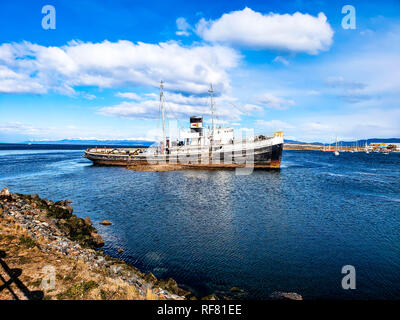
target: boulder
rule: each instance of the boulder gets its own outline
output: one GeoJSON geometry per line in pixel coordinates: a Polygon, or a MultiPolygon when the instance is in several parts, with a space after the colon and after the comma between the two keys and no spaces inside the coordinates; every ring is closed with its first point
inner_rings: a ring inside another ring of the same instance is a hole
{"type": "Polygon", "coordinates": [[[66,209],[67,211],[71,216],[73,212],[73,207],[70,205],[66,205],[65,207],[65,211],[66,209]]]}
{"type": "Polygon", "coordinates": [[[217,296],[215,294],[211,294],[202,298],[200,299],[203,300],[218,300],[217,296]]]}
{"type": "Polygon", "coordinates": [[[104,220],[99,223],[106,226],[112,225],[112,222],[111,222],[107,220],[104,220]]]}
{"type": "Polygon", "coordinates": [[[174,279],[170,278],[166,280],[161,280],[156,283],[157,286],[166,290],[171,293],[175,294],[179,296],[187,296],[191,294],[190,292],[178,287],[178,285],[176,281],[174,279]]]}
{"type": "Polygon", "coordinates": [[[154,283],[158,281],[154,274],[151,272],[147,274],[144,277],[144,278],[147,282],[154,283]]]}
{"type": "Polygon", "coordinates": [[[68,209],[66,207],[55,204],[56,205],[49,206],[48,209],[48,215],[55,218],[60,219],[69,219],[72,215],[72,207],[68,209]]]}
{"type": "Polygon", "coordinates": [[[31,197],[32,200],[40,200],[40,198],[38,194],[32,194],[31,197]]]}
{"type": "Polygon", "coordinates": [[[89,218],[88,216],[84,218],[84,221],[87,226],[92,226],[92,222],[90,218],[90,216],[89,218]]]}
{"type": "Polygon", "coordinates": [[[273,292],[269,297],[275,300],[303,300],[302,296],[301,295],[294,292],[273,292]]]}
{"type": "Polygon", "coordinates": [[[122,266],[120,265],[112,265],[110,268],[111,272],[115,274],[119,274],[122,269],[122,266]]]}
{"type": "Polygon", "coordinates": [[[93,243],[95,247],[100,247],[104,246],[104,239],[98,234],[94,232],[92,232],[91,235],[93,243]]]}
{"type": "Polygon", "coordinates": [[[120,254],[125,251],[121,248],[118,249],[118,254],[120,254]]]}
{"type": "Polygon", "coordinates": [[[5,197],[7,197],[11,195],[11,194],[8,188],[6,187],[1,190],[0,191],[0,196],[5,197]]]}
{"type": "Polygon", "coordinates": [[[37,221],[38,220],[43,223],[43,222],[49,224],[51,223],[50,217],[49,219],[48,217],[44,215],[41,215],[37,217],[37,221]]]}
{"type": "Polygon", "coordinates": [[[115,274],[119,274],[120,273],[122,269],[122,265],[117,264],[113,264],[110,268],[111,272],[115,274]]]}

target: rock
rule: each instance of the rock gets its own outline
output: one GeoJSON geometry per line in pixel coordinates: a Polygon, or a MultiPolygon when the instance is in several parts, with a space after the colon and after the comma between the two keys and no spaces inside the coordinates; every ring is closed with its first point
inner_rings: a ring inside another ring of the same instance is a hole
{"type": "Polygon", "coordinates": [[[98,256],[97,259],[97,263],[100,265],[104,265],[106,261],[104,257],[100,256],[98,256]]]}
{"type": "Polygon", "coordinates": [[[106,226],[112,225],[112,222],[111,222],[107,220],[104,220],[99,223],[106,226]]]}
{"type": "Polygon", "coordinates": [[[232,287],[230,290],[231,292],[236,293],[241,293],[244,291],[241,289],[236,287],[232,287]]]}
{"type": "Polygon", "coordinates": [[[158,280],[152,272],[150,272],[144,276],[144,278],[147,282],[154,283],[158,281],[158,280]]]}
{"type": "Polygon", "coordinates": [[[0,191],[0,196],[7,197],[11,195],[11,193],[10,193],[8,188],[6,187],[1,190],[0,191]]]}
{"type": "Polygon", "coordinates": [[[112,265],[110,268],[111,272],[115,273],[113,274],[117,274],[122,270],[122,266],[118,265],[112,265]]]}
{"type": "Polygon", "coordinates": [[[211,294],[202,298],[200,299],[203,300],[218,300],[218,299],[215,294],[211,294]]]}
{"type": "Polygon", "coordinates": [[[37,220],[41,221],[39,222],[44,222],[48,224],[52,223],[51,222],[51,221],[48,217],[41,215],[40,214],[37,218],[37,220]]]}
{"type": "Polygon", "coordinates": [[[121,248],[118,249],[118,254],[120,254],[125,251],[121,248]]]}
{"type": "Polygon", "coordinates": [[[90,218],[90,216],[89,218],[88,216],[84,218],[84,221],[87,226],[92,226],[92,222],[90,218]]]}
{"type": "Polygon", "coordinates": [[[66,207],[65,205],[65,209],[71,216],[73,212],[73,207],[71,205],[67,205],[66,207]]]}
{"type": "Polygon", "coordinates": [[[277,291],[279,292],[273,292],[269,297],[275,300],[303,300],[302,296],[301,295],[294,292],[281,292],[277,291]]]}
{"type": "Polygon", "coordinates": [[[104,246],[104,239],[98,234],[94,232],[92,232],[91,235],[93,243],[95,247],[100,247],[104,246]]]}
{"type": "Polygon", "coordinates": [[[40,200],[40,198],[38,194],[32,194],[31,197],[32,200],[40,200]]]}
{"type": "Polygon", "coordinates": [[[3,213],[3,209],[0,205],[0,217],[3,213]]]}
{"type": "Polygon", "coordinates": [[[48,212],[48,216],[59,219],[59,220],[63,219],[67,219],[71,218],[72,215],[71,208],[69,208],[55,204],[56,205],[49,206],[47,210],[48,212]]]}
{"type": "Polygon", "coordinates": [[[42,203],[47,206],[53,206],[54,204],[55,203],[51,200],[46,199],[42,199],[42,203]]]}
{"type": "Polygon", "coordinates": [[[158,281],[157,285],[162,288],[167,290],[172,293],[176,293],[179,289],[177,284],[176,281],[171,278],[170,278],[166,280],[162,280],[158,281]]]}
{"type": "Polygon", "coordinates": [[[170,293],[177,294],[175,295],[182,296],[186,296],[190,295],[190,292],[178,287],[178,285],[176,281],[174,279],[170,278],[166,280],[161,280],[156,283],[157,286],[166,290],[170,293]]]}

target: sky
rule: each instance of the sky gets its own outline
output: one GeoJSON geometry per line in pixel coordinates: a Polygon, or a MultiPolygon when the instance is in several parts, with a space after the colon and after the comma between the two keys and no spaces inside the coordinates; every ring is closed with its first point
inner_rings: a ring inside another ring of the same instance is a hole
{"type": "Polygon", "coordinates": [[[219,125],[253,129],[256,134],[268,135],[283,129],[286,139],[310,142],[332,142],[337,135],[339,140],[400,137],[400,1],[289,1],[163,1],[29,0],[2,0],[0,6],[0,142],[14,142],[69,139],[129,139],[156,140],[160,127],[159,112],[159,82],[163,79],[166,102],[167,128],[189,127],[189,116],[202,115],[208,125],[211,121],[208,92],[210,84],[214,87],[216,120],[219,125]],[[345,17],[352,12],[342,10],[345,5],[352,5],[356,14],[350,21],[345,17]],[[46,4],[55,8],[55,15],[50,11],[42,10],[46,4]],[[346,28],[352,21],[354,28],[346,28]]]}

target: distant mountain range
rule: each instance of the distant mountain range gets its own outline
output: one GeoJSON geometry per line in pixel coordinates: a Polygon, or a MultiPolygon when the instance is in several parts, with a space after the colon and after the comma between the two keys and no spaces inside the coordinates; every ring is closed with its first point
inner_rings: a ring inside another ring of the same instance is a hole
{"type": "MultiPolygon", "coordinates": [[[[82,145],[105,146],[149,146],[153,144],[153,141],[139,140],[84,140],[62,139],[64,140],[46,141],[26,141],[21,143],[26,144],[45,144],[50,145],[54,144],[77,145],[82,145]]],[[[388,143],[400,143],[400,138],[372,138],[367,140],[366,139],[358,140],[357,142],[358,146],[364,146],[366,142],[368,143],[375,143],[379,142],[388,143]]],[[[324,143],[320,142],[307,142],[292,140],[285,140],[286,143],[312,144],[316,145],[316,144],[320,145],[324,143]]],[[[344,146],[354,146],[356,143],[356,141],[338,141],[338,144],[344,146]]],[[[334,142],[329,145],[333,145],[336,143],[334,142]]]]}
{"type": "MultiPolygon", "coordinates": [[[[367,141],[368,144],[373,143],[400,143],[400,138],[372,138],[370,139],[364,139],[355,141],[338,141],[338,145],[345,146],[355,146],[356,142],[359,146],[364,146],[367,141]]],[[[307,144],[311,144],[320,145],[325,143],[319,142],[312,142],[310,143],[292,140],[285,140],[286,143],[292,143],[307,144]]],[[[335,145],[335,142],[331,143],[330,144],[331,145],[335,145]]],[[[328,145],[330,145],[329,144],[325,144],[328,145]]]]}
{"type": "Polygon", "coordinates": [[[150,146],[155,142],[143,140],[82,140],[62,139],[64,140],[46,141],[26,141],[22,143],[27,144],[59,144],[80,145],[84,145],[105,146],[115,145],[122,146],[150,146]]]}

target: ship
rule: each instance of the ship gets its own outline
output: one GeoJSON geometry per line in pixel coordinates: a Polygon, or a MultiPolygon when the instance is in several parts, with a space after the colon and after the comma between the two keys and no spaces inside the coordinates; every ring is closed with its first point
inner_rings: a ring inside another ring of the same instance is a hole
{"type": "Polygon", "coordinates": [[[147,148],[90,148],[85,150],[84,157],[92,161],[94,165],[109,166],[124,166],[133,169],[157,171],[157,168],[167,168],[173,170],[186,169],[231,169],[240,168],[263,169],[280,169],[284,139],[282,131],[275,132],[272,136],[261,135],[237,138],[233,128],[229,127],[217,126],[215,116],[214,93],[212,83],[209,90],[211,114],[211,127],[205,128],[203,121],[203,116],[194,116],[190,117],[188,129],[179,131],[179,137],[172,139],[166,135],[165,124],[165,105],[164,84],[161,80],[160,87],[160,116],[162,123],[162,135],[159,142],[147,148]]]}

